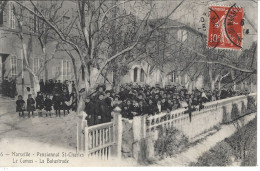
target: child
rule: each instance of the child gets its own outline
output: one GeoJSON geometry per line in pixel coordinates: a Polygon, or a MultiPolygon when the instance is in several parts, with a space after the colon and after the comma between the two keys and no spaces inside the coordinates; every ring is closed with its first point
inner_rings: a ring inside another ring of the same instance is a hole
{"type": "Polygon", "coordinates": [[[128,99],[127,99],[125,104],[123,105],[122,114],[122,115],[124,118],[133,119],[132,116],[131,110],[132,108],[132,104],[130,100],[128,99]]]}
{"type": "Polygon", "coordinates": [[[48,112],[50,117],[51,117],[52,103],[52,99],[51,101],[49,93],[46,97],[45,101],[44,102],[44,108],[46,112],[46,117],[48,116],[48,112]]]}
{"type": "Polygon", "coordinates": [[[122,104],[121,106],[122,102],[122,101],[119,100],[119,96],[117,95],[115,95],[113,102],[112,100],[112,104],[111,104],[113,109],[117,107],[120,107],[121,109],[122,104]]]}
{"type": "Polygon", "coordinates": [[[35,100],[36,100],[36,109],[38,109],[38,112],[39,116],[42,116],[42,110],[44,107],[44,100],[43,96],[41,92],[37,92],[37,96],[35,100]]]}
{"type": "Polygon", "coordinates": [[[89,97],[86,97],[85,100],[85,107],[84,111],[87,115],[87,117],[85,119],[87,120],[88,126],[91,126],[95,124],[95,114],[94,116],[95,112],[95,106],[94,106],[95,104],[91,101],[89,97]]]}
{"type": "Polygon", "coordinates": [[[60,105],[61,108],[59,109],[63,109],[64,115],[65,117],[65,112],[67,109],[68,115],[69,113],[69,106],[66,104],[70,104],[68,102],[70,101],[70,97],[69,94],[66,93],[66,89],[60,97],[61,103],[61,107],[60,105]]]}
{"type": "Polygon", "coordinates": [[[19,112],[19,116],[23,116],[24,117],[25,103],[25,101],[24,101],[22,96],[20,95],[19,94],[18,99],[16,102],[17,107],[16,105],[16,111],[19,112]]]}
{"type": "Polygon", "coordinates": [[[75,112],[77,111],[77,97],[75,93],[72,93],[72,99],[71,106],[71,110],[75,112]]]}
{"type": "Polygon", "coordinates": [[[156,110],[157,112],[157,107],[154,103],[152,99],[149,99],[148,103],[147,112],[148,115],[155,115],[156,110]]]}
{"type": "Polygon", "coordinates": [[[35,109],[35,104],[34,106],[35,102],[36,101],[32,98],[32,94],[29,94],[28,97],[27,101],[27,105],[28,117],[30,117],[30,112],[32,112],[32,116],[34,117],[34,113],[33,112],[35,109]]]}
{"type": "Polygon", "coordinates": [[[58,115],[58,113],[60,118],[60,113],[61,103],[61,99],[59,94],[55,93],[52,100],[54,109],[56,114],[56,118],[58,115]]]}

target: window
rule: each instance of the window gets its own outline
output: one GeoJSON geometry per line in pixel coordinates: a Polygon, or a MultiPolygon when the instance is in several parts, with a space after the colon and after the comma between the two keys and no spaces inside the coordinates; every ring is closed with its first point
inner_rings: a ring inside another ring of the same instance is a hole
{"type": "Polygon", "coordinates": [[[39,19],[35,14],[34,16],[34,30],[32,30],[36,33],[40,32],[39,31],[39,22],[40,24],[39,19]]]}
{"type": "MultiPolygon", "coordinates": [[[[32,24],[33,22],[32,26],[33,24],[33,30],[31,30],[35,33],[38,33],[40,29],[44,30],[44,25],[41,23],[45,23],[39,19],[40,18],[35,15],[33,15],[33,19],[32,24]],[[42,24],[42,28],[41,26],[42,24]]],[[[35,7],[34,12],[38,14],[40,13],[36,10],[36,9],[35,7]]]]}
{"type": "Polygon", "coordinates": [[[17,60],[16,56],[11,56],[10,61],[11,76],[16,76],[17,74],[17,60]]]}
{"type": "Polygon", "coordinates": [[[15,29],[15,23],[14,8],[14,2],[10,1],[9,4],[9,27],[13,29],[15,29]]]}
{"type": "Polygon", "coordinates": [[[81,66],[82,76],[82,81],[85,81],[85,70],[83,65],[81,66]]]}
{"type": "Polygon", "coordinates": [[[62,60],[62,79],[63,81],[68,80],[69,80],[71,75],[70,76],[71,72],[71,62],[66,60],[62,60]]]}
{"type": "Polygon", "coordinates": [[[187,39],[188,35],[186,30],[183,30],[182,35],[182,40],[183,42],[187,39]]]}
{"type": "Polygon", "coordinates": [[[34,17],[30,15],[28,21],[29,19],[28,24],[28,29],[30,32],[34,32],[35,28],[34,25],[35,27],[34,22],[34,17]]]}
{"type": "Polygon", "coordinates": [[[66,29],[65,29],[67,25],[68,21],[68,20],[71,18],[67,16],[63,16],[62,19],[62,29],[63,33],[66,29]]]}
{"type": "Polygon", "coordinates": [[[40,67],[42,67],[43,63],[43,61],[42,60],[38,58],[34,58],[33,61],[33,72],[38,75],[39,75],[39,79],[43,79],[44,72],[42,68],[40,67]],[[40,70],[41,69],[41,72],[40,70]],[[39,72],[41,73],[38,73],[39,72]]]}
{"type": "MultiPolygon", "coordinates": [[[[0,8],[0,26],[2,26],[4,21],[3,20],[4,18],[2,17],[4,17],[3,12],[5,10],[1,10],[0,8]]],[[[0,5],[1,7],[1,3],[0,1],[0,5]]]]}
{"type": "Polygon", "coordinates": [[[144,70],[142,68],[141,71],[140,82],[144,82],[144,76],[145,78],[144,70]]]}
{"type": "Polygon", "coordinates": [[[0,54],[0,78],[2,81],[2,68],[3,70],[2,63],[2,56],[0,54]]]}
{"type": "Polygon", "coordinates": [[[188,35],[186,30],[178,30],[177,34],[178,38],[179,41],[184,42],[186,40],[187,40],[188,35]]]}
{"type": "Polygon", "coordinates": [[[168,82],[174,82],[174,76],[173,78],[174,75],[173,74],[169,74],[168,77],[168,82]]]}
{"type": "Polygon", "coordinates": [[[178,42],[179,41],[183,40],[182,39],[182,36],[181,38],[182,34],[182,32],[181,34],[182,30],[178,30],[177,33],[178,42]]]}
{"type": "Polygon", "coordinates": [[[137,67],[135,68],[134,69],[134,82],[137,82],[138,69],[137,67]]]}

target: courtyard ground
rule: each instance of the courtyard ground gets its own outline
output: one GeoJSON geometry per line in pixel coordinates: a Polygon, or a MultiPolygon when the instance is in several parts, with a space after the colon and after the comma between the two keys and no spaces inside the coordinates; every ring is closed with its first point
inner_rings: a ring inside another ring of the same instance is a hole
{"type": "Polygon", "coordinates": [[[37,116],[28,118],[27,115],[25,118],[19,117],[17,113],[5,113],[0,115],[0,139],[5,138],[18,140],[20,139],[24,139],[36,141],[41,143],[45,143],[70,149],[76,149],[76,121],[77,117],[75,113],[66,114],[66,116],[61,115],[61,117],[56,117],[54,113],[52,117],[39,117],[37,116]]]}
{"type": "MultiPolygon", "coordinates": [[[[56,152],[64,152],[66,151],[76,153],[76,128],[78,116],[73,112],[65,116],[57,117],[53,113],[52,117],[39,117],[37,116],[28,118],[27,116],[24,118],[19,117],[17,113],[14,112],[0,113],[0,151],[5,154],[15,152],[56,152]]],[[[204,140],[193,146],[188,147],[188,149],[172,158],[167,158],[159,161],[155,161],[148,166],[187,166],[191,163],[197,161],[200,156],[225,138],[230,137],[236,130],[232,124],[227,125],[222,125],[218,131],[212,135],[208,136],[204,140]]],[[[80,160],[78,157],[70,160],[69,166],[90,166],[88,165],[97,166],[103,165],[101,162],[93,161],[91,163],[85,162],[87,160],[80,160]]],[[[6,156],[0,159],[0,166],[25,166],[25,164],[21,164],[19,165],[12,163],[12,156],[6,156]]],[[[128,161],[124,161],[109,163],[104,163],[104,165],[132,166],[139,166],[136,162],[131,159],[128,161]]],[[[257,113],[253,113],[244,117],[245,124],[254,119],[257,113]]],[[[34,165],[39,166],[38,161],[35,161],[34,165]]],[[[4,106],[9,108],[13,104],[9,104],[9,106],[4,106]]],[[[33,166],[29,164],[28,166],[33,166]]]]}

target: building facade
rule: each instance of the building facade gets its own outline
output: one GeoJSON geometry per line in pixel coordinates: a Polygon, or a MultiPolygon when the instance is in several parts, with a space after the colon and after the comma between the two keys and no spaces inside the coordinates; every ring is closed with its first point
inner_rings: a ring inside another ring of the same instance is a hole
{"type": "MultiPolygon", "coordinates": [[[[74,80],[74,74],[71,59],[68,54],[57,46],[58,42],[55,40],[48,41],[44,50],[39,41],[39,22],[35,16],[29,13],[24,13],[25,21],[25,25],[22,31],[23,37],[23,41],[19,36],[21,33],[14,10],[15,5],[18,5],[14,2],[10,1],[0,15],[0,81],[1,83],[6,76],[9,79],[16,79],[18,94],[21,94],[26,87],[35,88],[32,82],[34,80],[32,75],[24,65],[25,59],[23,54],[25,49],[28,56],[29,69],[36,75],[38,79],[48,80],[51,79],[64,81],[65,80],[74,80]]],[[[129,83],[148,84],[152,86],[181,85],[191,88],[199,88],[203,87],[203,78],[202,74],[195,79],[191,79],[188,73],[182,72],[176,67],[179,63],[175,62],[166,62],[164,66],[158,66],[146,56],[143,60],[133,62],[129,64],[129,70],[125,76],[121,77],[120,84],[129,83]]],[[[194,45],[197,39],[197,35],[184,28],[181,23],[175,21],[169,20],[166,26],[172,26],[174,28],[166,31],[171,35],[168,41],[178,41],[187,44],[194,45]]],[[[79,68],[78,75],[82,89],[84,87],[85,77],[84,69],[81,69],[81,65],[80,61],[76,61],[77,68],[79,68]]],[[[102,83],[106,82],[107,86],[111,88],[113,81],[113,72],[110,72],[107,77],[110,83],[109,83],[101,77],[98,81],[98,83],[102,83]]],[[[64,5],[68,9],[63,9],[69,11],[65,17],[66,18],[72,18],[73,13],[73,9],[70,9],[71,5],[64,5]]],[[[169,55],[172,52],[164,52],[168,54],[168,58],[173,59],[180,54],[174,51],[174,47],[172,47],[174,53],[169,55]]],[[[66,22],[61,22],[62,29],[66,26],[66,22]]],[[[160,51],[159,50],[158,55],[162,55],[160,51]]]]}
{"type": "MultiPolygon", "coordinates": [[[[14,10],[17,6],[16,2],[9,1],[2,12],[0,14],[0,84],[5,78],[12,79],[16,79],[17,89],[18,94],[21,94],[23,89],[27,87],[34,88],[34,84],[32,84],[32,81],[35,81],[31,73],[35,74],[38,80],[42,79],[45,80],[52,79],[64,81],[73,79],[71,61],[67,53],[61,50],[58,50],[57,41],[53,40],[47,42],[45,46],[45,54],[39,40],[39,29],[42,25],[41,26],[38,19],[33,15],[25,11],[22,13],[23,19],[23,24],[22,31],[19,25],[17,17],[22,14],[16,14],[14,10]],[[26,59],[28,63],[28,66],[25,66],[26,59]],[[27,55],[27,59],[23,57],[27,55]],[[30,73],[27,68],[32,71],[30,73]],[[19,36],[22,34],[22,38],[19,36]]],[[[22,4],[26,4],[25,0],[22,4]]]]}

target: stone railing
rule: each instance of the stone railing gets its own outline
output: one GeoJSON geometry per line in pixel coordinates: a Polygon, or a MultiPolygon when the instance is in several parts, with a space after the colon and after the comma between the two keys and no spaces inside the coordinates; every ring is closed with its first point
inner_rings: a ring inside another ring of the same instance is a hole
{"type": "Polygon", "coordinates": [[[224,122],[228,122],[234,119],[231,114],[235,107],[233,106],[235,105],[237,109],[237,116],[243,115],[247,107],[247,97],[249,96],[256,97],[256,94],[250,94],[247,96],[243,95],[220,100],[207,103],[204,104],[204,108],[201,110],[197,109],[191,113],[191,119],[188,114],[186,109],[180,109],[173,111],[169,113],[163,113],[153,116],[146,117],[146,132],[154,131],[158,126],[162,126],[163,128],[167,128],[174,127],[182,131],[187,137],[192,138],[210,129],[219,124],[224,122]]]}
{"type": "MultiPolygon", "coordinates": [[[[133,122],[133,137],[135,142],[146,140],[146,146],[150,149],[149,152],[152,153],[153,146],[153,142],[158,139],[159,135],[158,134],[158,128],[164,129],[175,128],[179,130],[186,136],[191,140],[193,138],[203,133],[208,131],[219,124],[229,122],[233,120],[246,114],[246,111],[248,103],[248,97],[250,96],[254,98],[256,103],[256,93],[253,94],[238,96],[220,100],[207,103],[204,104],[204,108],[201,110],[196,109],[196,111],[191,112],[191,117],[189,116],[189,112],[187,112],[187,109],[180,109],[173,111],[169,113],[164,112],[153,116],[146,116],[148,115],[134,117],[133,122]]],[[[138,151],[141,147],[136,143],[134,147],[133,151],[138,151]]],[[[138,154],[133,154],[134,157],[138,158],[138,154]]],[[[152,156],[154,154],[148,154],[148,156],[152,156]]]]}

